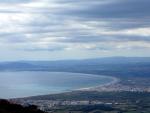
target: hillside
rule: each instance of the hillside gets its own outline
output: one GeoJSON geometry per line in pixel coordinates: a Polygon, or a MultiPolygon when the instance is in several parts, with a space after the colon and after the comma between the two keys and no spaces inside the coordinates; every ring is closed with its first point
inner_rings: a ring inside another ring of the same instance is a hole
{"type": "Polygon", "coordinates": [[[33,106],[23,107],[20,105],[11,103],[5,100],[0,100],[0,113],[45,113],[37,109],[37,107],[32,105],[33,106]]]}

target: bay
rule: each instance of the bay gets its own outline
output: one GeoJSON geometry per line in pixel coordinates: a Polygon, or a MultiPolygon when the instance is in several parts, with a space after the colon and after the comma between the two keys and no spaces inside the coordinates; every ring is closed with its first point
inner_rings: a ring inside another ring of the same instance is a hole
{"type": "Polygon", "coordinates": [[[34,71],[25,71],[21,72],[0,72],[0,98],[14,98],[31,96],[58,93],[69,91],[70,91],[83,88],[94,87],[110,83],[114,80],[112,77],[108,77],[97,75],[87,74],[77,73],[59,72],[52,72],[34,71]]]}

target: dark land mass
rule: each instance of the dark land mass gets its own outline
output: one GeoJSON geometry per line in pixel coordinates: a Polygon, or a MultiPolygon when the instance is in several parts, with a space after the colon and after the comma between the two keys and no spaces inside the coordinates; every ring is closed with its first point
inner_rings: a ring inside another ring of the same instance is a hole
{"type": "Polygon", "coordinates": [[[27,107],[23,107],[23,106],[17,104],[11,103],[5,100],[0,100],[0,113],[45,113],[42,111],[37,109],[37,107],[33,105],[27,107]]]}

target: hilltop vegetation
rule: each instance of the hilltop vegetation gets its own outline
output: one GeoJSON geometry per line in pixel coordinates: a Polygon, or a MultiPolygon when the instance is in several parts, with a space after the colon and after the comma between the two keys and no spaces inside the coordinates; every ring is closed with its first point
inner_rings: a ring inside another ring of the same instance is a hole
{"type": "Polygon", "coordinates": [[[44,113],[44,112],[37,109],[37,107],[32,105],[33,106],[24,107],[20,105],[11,103],[5,100],[0,100],[0,113],[44,113]]]}

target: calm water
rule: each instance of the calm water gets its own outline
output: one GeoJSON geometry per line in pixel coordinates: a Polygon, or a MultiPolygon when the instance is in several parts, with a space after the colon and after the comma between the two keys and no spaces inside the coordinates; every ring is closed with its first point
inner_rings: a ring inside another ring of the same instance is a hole
{"type": "Polygon", "coordinates": [[[30,96],[47,94],[58,93],[71,90],[82,88],[92,87],[105,84],[110,82],[113,80],[112,78],[94,75],[85,74],[73,73],[55,72],[0,72],[0,98],[6,98],[23,97],[30,96]]]}

